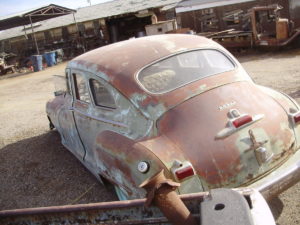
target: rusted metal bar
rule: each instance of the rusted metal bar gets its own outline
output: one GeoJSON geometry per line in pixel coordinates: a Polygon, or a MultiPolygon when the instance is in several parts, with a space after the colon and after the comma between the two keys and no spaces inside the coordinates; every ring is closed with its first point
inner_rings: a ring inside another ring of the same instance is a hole
{"type": "Polygon", "coordinates": [[[282,9],[282,7],[277,4],[272,4],[274,5],[265,6],[261,6],[251,7],[253,8],[250,10],[256,11],[264,11],[271,10],[275,11],[276,9],[276,11],[280,9],[282,9]]]}
{"type": "Polygon", "coordinates": [[[295,30],[296,32],[290,37],[285,41],[280,43],[280,44],[277,45],[279,46],[283,46],[287,45],[293,41],[297,38],[299,37],[300,33],[300,28],[299,28],[295,30]]]}
{"type": "Polygon", "coordinates": [[[147,193],[147,197],[146,206],[150,205],[152,200],[156,206],[160,208],[163,213],[169,220],[172,224],[176,225],[180,225],[184,224],[189,225],[196,225],[196,222],[193,217],[191,213],[188,209],[184,204],[175,191],[176,187],[180,186],[180,184],[176,183],[171,180],[167,179],[164,175],[164,171],[163,170],[158,173],[152,177],[141,184],[140,187],[146,189],[147,193]]]}
{"type": "MultiPolygon", "coordinates": [[[[60,225],[65,224],[74,224],[78,225],[89,224],[120,224],[124,225],[135,224],[178,224],[165,217],[160,209],[154,206],[146,207],[143,206],[147,203],[147,199],[112,202],[108,202],[74,205],[70,205],[49,207],[22,209],[0,211],[0,224],[19,225],[31,225],[54,224],[60,225]]],[[[258,225],[275,225],[271,212],[262,196],[256,191],[252,189],[237,189],[233,190],[223,189],[215,189],[210,193],[206,192],[182,195],[179,197],[193,217],[197,224],[201,224],[220,225],[231,225],[236,224],[243,225],[248,224],[247,221],[253,221],[258,225]],[[243,218],[244,223],[233,223],[233,221],[242,221],[243,218]],[[246,221],[244,215],[251,215],[246,221]],[[241,201],[247,202],[242,208],[241,201]],[[202,214],[207,212],[212,216],[202,214]],[[237,213],[238,207],[241,213],[237,213]],[[210,222],[213,216],[213,224],[210,222]],[[222,215],[227,217],[223,219],[222,215]],[[234,217],[234,220],[229,219],[234,217]]],[[[173,214],[177,219],[178,215],[173,214]]]]}
{"type": "Polygon", "coordinates": [[[258,39],[258,34],[256,24],[256,12],[254,8],[253,10],[252,8],[250,17],[251,19],[251,23],[253,35],[254,41],[257,41],[258,39]]]}
{"type": "MultiPolygon", "coordinates": [[[[138,200],[107,202],[75,205],[55,206],[48,207],[21,209],[0,211],[0,224],[8,224],[12,225],[23,224],[37,225],[44,224],[121,224],[170,224],[169,221],[157,207],[153,206],[147,208],[143,207],[146,203],[146,199],[138,199],[138,200]]],[[[209,195],[208,191],[202,193],[182,195],[180,197],[196,219],[199,222],[199,206],[205,196],[209,195]]]]}
{"type": "Polygon", "coordinates": [[[215,32],[211,34],[209,34],[205,37],[210,38],[211,38],[215,36],[225,34],[233,31],[236,29],[226,29],[228,30],[218,31],[220,32],[215,32]]]}

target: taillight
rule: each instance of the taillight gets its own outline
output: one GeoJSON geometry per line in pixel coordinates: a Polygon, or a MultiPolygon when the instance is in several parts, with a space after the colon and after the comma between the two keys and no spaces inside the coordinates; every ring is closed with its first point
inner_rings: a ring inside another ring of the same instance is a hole
{"type": "Polygon", "coordinates": [[[232,125],[233,124],[235,128],[238,128],[248,123],[253,121],[252,117],[248,115],[244,115],[240,117],[239,117],[232,121],[232,125]]]}
{"type": "Polygon", "coordinates": [[[175,173],[178,180],[181,180],[190,176],[193,176],[195,174],[193,169],[191,165],[189,165],[187,166],[182,168],[178,168],[175,173]]]}
{"type": "Polygon", "coordinates": [[[294,113],[293,117],[295,124],[296,124],[300,123],[300,112],[299,112],[295,114],[294,113]]]}
{"type": "Polygon", "coordinates": [[[214,137],[217,139],[219,139],[227,137],[243,128],[244,127],[248,126],[262,119],[265,116],[262,114],[257,114],[252,116],[247,114],[240,114],[240,112],[236,109],[231,109],[228,114],[229,120],[225,128],[218,132],[216,136],[214,137]]]}

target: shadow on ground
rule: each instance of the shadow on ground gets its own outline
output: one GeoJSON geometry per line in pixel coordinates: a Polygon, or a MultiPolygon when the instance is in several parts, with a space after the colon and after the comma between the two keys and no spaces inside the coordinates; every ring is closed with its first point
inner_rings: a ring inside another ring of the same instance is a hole
{"type": "Polygon", "coordinates": [[[81,203],[86,203],[117,200],[113,192],[102,186],[90,172],[85,169],[82,165],[68,150],[64,148],[60,142],[60,135],[56,132],[49,132],[38,136],[22,140],[4,147],[0,151],[0,210],[7,209],[35,207],[81,203]],[[78,198],[88,190],[89,190],[82,198],[78,198]]]}
{"type": "MultiPolygon", "coordinates": [[[[0,210],[57,205],[111,201],[118,200],[111,189],[107,189],[101,185],[91,173],[85,169],[82,165],[60,142],[60,137],[57,132],[53,131],[38,136],[22,140],[4,147],[0,151],[0,210]]],[[[283,208],[283,203],[279,198],[275,198],[268,203],[275,219],[278,219],[282,212],[283,208]]]]}
{"type": "Polygon", "coordinates": [[[268,204],[270,208],[275,220],[277,220],[280,216],[283,210],[284,205],[282,201],[277,197],[273,198],[272,200],[268,201],[268,204]]]}

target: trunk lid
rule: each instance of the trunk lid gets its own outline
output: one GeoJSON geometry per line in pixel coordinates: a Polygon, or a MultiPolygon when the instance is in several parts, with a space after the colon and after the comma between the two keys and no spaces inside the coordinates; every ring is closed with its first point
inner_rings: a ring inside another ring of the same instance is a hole
{"type": "Polygon", "coordinates": [[[204,188],[231,187],[235,187],[247,184],[253,182],[257,179],[283,163],[293,151],[295,147],[295,137],[289,123],[288,116],[284,109],[270,97],[264,93],[254,84],[247,82],[236,82],[230,84],[224,85],[196,96],[184,102],[165,113],[158,123],[158,127],[162,135],[169,139],[176,147],[174,149],[176,157],[180,160],[186,160],[191,162],[202,181],[204,188]],[[232,129],[231,116],[229,112],[234,109],[242,115],[244,114],[250,116],[253,120],[236,129],[232,129]]]}

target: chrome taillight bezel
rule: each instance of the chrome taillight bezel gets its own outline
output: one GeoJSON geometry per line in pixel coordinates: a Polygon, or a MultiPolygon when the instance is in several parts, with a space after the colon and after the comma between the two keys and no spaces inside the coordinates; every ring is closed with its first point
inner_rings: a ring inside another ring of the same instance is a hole
{"type": "Polygon", "coordinates": [[[298,126],[300,123],[300,111],[297,111],[293,113],[289,113],[289,119],[293,126],[294,127],[298,126]],[[294,118],[297,117],[297,119],[294,118]]]}
{"type": "Polygon", "coordinates": [[[196,175],[196,173],[191,163],[186,161],[184,162],[178,161],[180,160],[175,160],[171,169],[172,174],[174,178],[177,182],[181,182],[195,175],[196,175]],[[187,176],[182,177],[184,178],[178,177],[178,173],[187,169],[188,169],[189,169],[188,176],[187,176]],[[189,172],[193,171],[192,172],[192,173],[189,172]]]}

